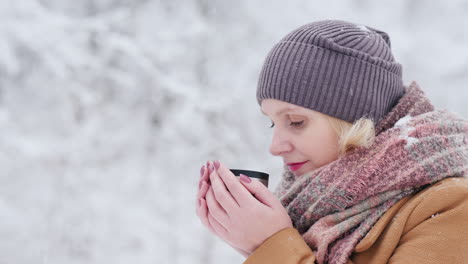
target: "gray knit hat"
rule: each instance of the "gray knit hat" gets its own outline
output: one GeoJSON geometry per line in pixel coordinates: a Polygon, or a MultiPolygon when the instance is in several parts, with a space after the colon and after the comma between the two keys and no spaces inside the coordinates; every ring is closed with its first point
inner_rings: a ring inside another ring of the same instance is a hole
{"type": "Polygon", "coordinates": [[[394,58],[391,52],[389,36],[384,32],[365,26],[337,20],[327,20],[307,24],[293,31],[280,40],[268,54],[259,77],[257,89],[257,98],[259,105],[263,99],[272,98],[308,108],[352,123],[362,117],[369,117],[376,123],[391,110],[404,93],[402,77],[402,67],[394,58]]]}

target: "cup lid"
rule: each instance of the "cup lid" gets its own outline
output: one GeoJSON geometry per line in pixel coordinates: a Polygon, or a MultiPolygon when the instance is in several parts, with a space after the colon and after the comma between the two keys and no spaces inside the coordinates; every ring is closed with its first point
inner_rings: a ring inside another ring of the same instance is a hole
{"type": "Polygon", "coordinates": [[[249,177],[261,179],[268,180],[269,178],[269,174],[262,172],[249,170],[237,169],[230,169],[233,174],[237,176],[238,176],[241,174],[243,174],[249,177]]]}

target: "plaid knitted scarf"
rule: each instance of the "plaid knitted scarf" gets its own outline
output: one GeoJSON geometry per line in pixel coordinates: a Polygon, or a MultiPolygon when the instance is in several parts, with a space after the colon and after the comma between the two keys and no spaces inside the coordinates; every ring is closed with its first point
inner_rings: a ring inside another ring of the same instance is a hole
{"type": "Polygon", "coordinates": [[[346,263],[357,244],[387,210],[399,200],[447,177],[460,177],[468,173],[468,122],[445,110],[435,110],[431,103],[414,81],[406,90],[405,94],[393,109],[376,126],[376,138],[372,146],[365,148],[357,148],[345,154],[335,161],[299,177],[295,176],[286,166],[281,181],[275,191],[292,220],[294,225],[314,252],[318,263],[346,263]]]}

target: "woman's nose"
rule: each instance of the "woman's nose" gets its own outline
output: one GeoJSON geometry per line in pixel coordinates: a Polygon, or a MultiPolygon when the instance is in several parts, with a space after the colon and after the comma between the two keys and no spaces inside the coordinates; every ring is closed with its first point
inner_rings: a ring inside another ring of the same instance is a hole
{"type": "Polygon", "coordinates": [[[274,156],[279,156],[292,150],[292,145],[290,141],[285,137],[279,133],[274,131],[273,135],[272,140],[269,151],[274,156]]]}

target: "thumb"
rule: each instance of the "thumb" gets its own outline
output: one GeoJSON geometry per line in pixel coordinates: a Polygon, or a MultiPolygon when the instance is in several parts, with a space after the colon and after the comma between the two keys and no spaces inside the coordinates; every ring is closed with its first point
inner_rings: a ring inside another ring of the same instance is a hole
{"type": "Polygon", "coordinates": [[[240,181],[245,188],[252,194],[256,197],[255,198],[261,202],[269,207],[273,208],[277,207],[280,203],[278,199],[276,197],[265,185],[260,182],[256,180],[253,180],[249,177],[243,174],[240,174],[240,181]]]}

